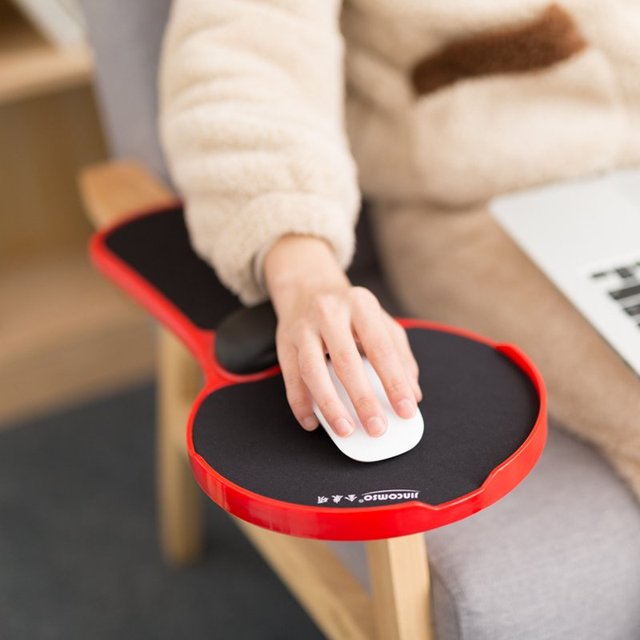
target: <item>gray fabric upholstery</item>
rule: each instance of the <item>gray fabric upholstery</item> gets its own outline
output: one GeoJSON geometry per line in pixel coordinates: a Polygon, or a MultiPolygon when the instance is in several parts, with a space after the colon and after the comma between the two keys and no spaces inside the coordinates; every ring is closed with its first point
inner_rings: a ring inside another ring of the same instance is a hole
{"type": "MultiPolygon", "coordinates": [[[[553,428],[547,446],[539,463],[527,479],[499,503],[463,521],[428,533],[427,540],[433,585],[434,613],[438,640],[633,640],[640,637],[640,511],[630,491],[598,454],[588,446],[553,428]]],[[[353,544],[331,543],[334,549],[360,580],[367,584],[365,554],[353,544]]]]}
{"type": "MultiPolygon", "coordinates": [[[[428,534],[435,622],[439,640],[632,640],[640,637],[640,511],[628,490],[594,451],[564,434],[553,432],[542,460],[529,478],[504,500],[470,519],[428,534]]],[[[156,125],[157,113],[156,76],[161,36],[170,5],[170,0],[84,0],[97,66],[98,93],[114,155],[137,158],[166,179],[166,168],[158,142],[156,125]]],[[[361,543],[332,545],[366,585],[366,564],[361,543]]],[[[372,268],[372,256],[364,233],[360,241],[362,268],[372,268]]],[[[371,272],[368,283],[378,294],[385,295],[378,278],[371,272]]]]}
{"type": "Polygon", "coordinates": [[[171,4],[171,0],[82,0],[96,64],[96,86],[104,124],[113,156],[137,159],[153,170],[156,175],[168,180],[168,174],[158,138],[157,123],[157,87],[156,80],[161,40],[171,4]]]}

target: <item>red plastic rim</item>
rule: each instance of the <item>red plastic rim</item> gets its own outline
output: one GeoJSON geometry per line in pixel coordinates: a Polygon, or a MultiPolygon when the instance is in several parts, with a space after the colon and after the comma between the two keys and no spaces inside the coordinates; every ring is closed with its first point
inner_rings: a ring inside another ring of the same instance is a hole
{"type": "Polygon", "coordinates": [[[416,501],[390,505],[353,508],[298,505],[269,498],[242,488],[220,475],[195,451],[192,438],[193,420],[202,401],[214,390],[238,382],[263,379],[279,374],[279,366],[247,377],[235,375],[222,369],[212,358],[215,333],[198,328],[176,307],[139,274],[108,249],[106,239],[114,230],[144,215],[160,214],[164,209],[135,215],[113,227],[100,231],[91,239],[90,252],[97,267],[126,291],[162,323],[176,334],[192,352],[203,370],[205,385],[192,407],[187,427],[187,450],[194,475],[201,488],[212,500],[237,517],[268,529],[297,536],[331,540],[370,540],[413,534],[442,526],[465,518],[491,505],[515,488],[534,467],[543,450],[547,432],[547,395],[541,375],[527,356],[513,345],[499,344],[467,330],[415,319],[398,319],[405,328],[421,328],[447,332],[486,344],[510,359],[531,381],[539,397],[539,411],[528,437],[514,453],[492,470],[480,487],[451,501],[437,505],[431,505],[416,501]]]}

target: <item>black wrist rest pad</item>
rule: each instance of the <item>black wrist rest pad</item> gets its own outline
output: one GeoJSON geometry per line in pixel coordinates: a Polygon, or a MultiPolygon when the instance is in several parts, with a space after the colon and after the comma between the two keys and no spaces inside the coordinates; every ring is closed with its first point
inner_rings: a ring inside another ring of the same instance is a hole
{"type": "Polygon", "coordinates": [[[282,378],[277,367],[243,377],[224,370],[214,357],[215,330],[229,313],[241,307],[239,300],[221,285],[212,269],[193,253],[180,207],[134,217],[125,223],[97,234],[92,243],[92,256],[100,268],[169,327],[188,345],[204,369],[205,387],[195,402],[187,428],[187,446],[194,475],[206,494],[225,509],[250,522],[285,533],[327,539],[360,540],[405,535],[441,526],[472,514],[501,498],[522,480],[538,460],[546,438],[546,397],[542,380],[529,360],[514,347],[495,343],[462,331],[415,320],[402,320],[421,370],[420,382],[424,397],[420,405],[425,425],[423,440],[412,450],[396,458],[374,463],[355,462],[340,452],[321,428],[309,434],[298,425],[287,404],[282,378]]]}
{"type": "Polygon", "coordinates": [[[220,283],[214,272],[192,249],[182,210],[179,206],[154,214],[141,216],[115,228],[104,237],[105,246],[138,274],[186,316],[195,327],[207,330],[215,329],[228,314],[242,306],[238,298],[220,283]]]}

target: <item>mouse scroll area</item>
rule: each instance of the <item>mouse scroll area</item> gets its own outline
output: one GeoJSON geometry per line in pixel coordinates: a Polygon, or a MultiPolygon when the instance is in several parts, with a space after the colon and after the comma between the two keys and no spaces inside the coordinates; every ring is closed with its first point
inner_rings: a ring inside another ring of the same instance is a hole
{"type": "Polygon", "coordinates": [[[398,416],[390,405],[383,386],[371,363],[363,356],[363,364],[367,376],[378,399],[385,412],[388,428],[382,436],[376,437],[369,436],[360,421],[349,397],[345,389],[334,370],[332,363],[327,362],[329,372],[333,383],[340,399],[349,412],[356,426],[354,431],[350,436],[340,437],[332,429],[317,405],[313,404],[314,411],[322,426],[339,450],[350,458],[360,462],[374,462],[398,456],[414,448],[421,440],[424,430],[424,421],[419,409],[411,419],[404,419],[398,416]]]}

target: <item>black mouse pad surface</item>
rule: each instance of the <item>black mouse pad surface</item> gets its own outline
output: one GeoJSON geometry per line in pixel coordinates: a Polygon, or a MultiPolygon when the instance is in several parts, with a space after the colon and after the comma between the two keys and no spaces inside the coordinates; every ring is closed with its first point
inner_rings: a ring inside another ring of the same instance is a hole
{"type": "Polygon", "coordinates": [[[430,505],[437,505],[459,497],[480,487],[490,472],[518,449],[530,433],[539,411],[539,397],[529,378],[510,360],[488,345],[455,334],[425,329],[409,329],[411,346],[421,366],[420,382],[424,397],[420,405],[425,424],[424,437],[414,449],[398,457],[374,463],[363,463],[352,460],[340,452],[321,427],[309,434],[297,424],[288,406],[281,376],[225,387],[213,392],[203,400],[193,421],[193,441],[195,450],[216,472],[243,488],[263,496],[296,504],[333,507],[370,507],[417,500],[430,505]]]}
{"type": "Polygon", "coordinates": [[[105,239],[106,247],[116,255],[176,306],[195,326],[201,329],[214,329],[228,314],[241,306],[239,299],[222,285],[213,270],[192,250],[182,208],[177,208],[135,218],[110,232],[105,239]]]}

